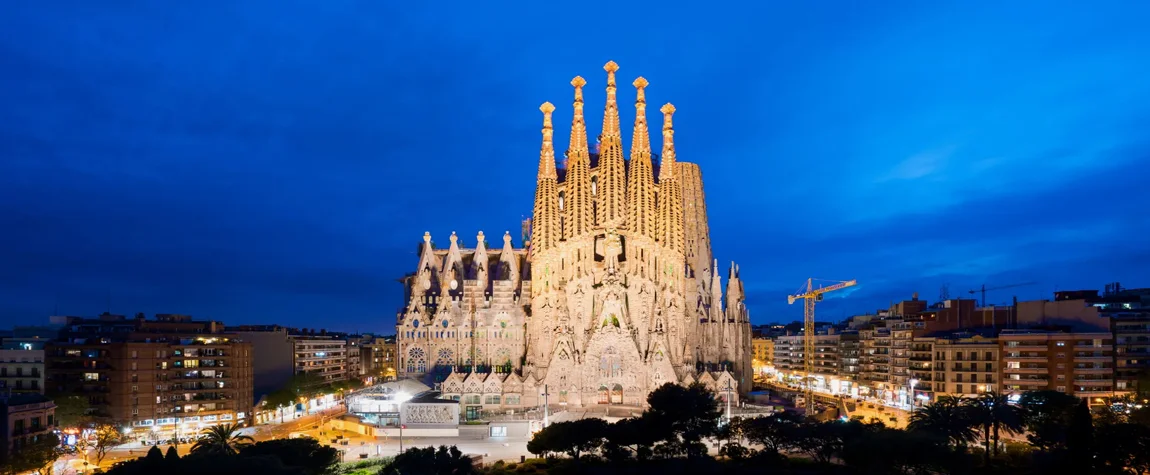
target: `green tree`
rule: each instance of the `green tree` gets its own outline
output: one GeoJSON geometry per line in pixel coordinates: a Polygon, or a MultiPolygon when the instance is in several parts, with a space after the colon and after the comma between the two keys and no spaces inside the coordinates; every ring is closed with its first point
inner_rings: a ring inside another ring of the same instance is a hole
{"type": "Polygon", "coordinates": [[[299,438],[295,439],[277,439],[260,442],[247,446],[240,451],[240,455],[246,457],[272,456],[279,459],[285,466],[301,468],[307,475],[318,475],[327,473],[329,469],[337,464],[339,460],[339,453],[337,449],[321,445],[317,440],[309,438],[299,438]]]}
{"type": "Polygon", "coordinates": [[[1024,417],[1022,409],[1010,403],[1007,395],[994,392],[987,392],[975,398],[966,400],[972,422],[982,428],[986,452],[984,456],[985,463],[989,463],[993,445],[993,454],[997,457],[999,442],[1000,432],[1019,433],[1024,429],[1023,421],[1024,417]]]}
{"type": "Polygon", "coordinates": [[[744,429],[747,439],[754,443],[764,446],[764,450],[778,453],[794,447],[796,432],[803,421],[802,416],[791,412],[781,412],[770,416],[754,418],[746,421],[744,429]]]}
{"type": "Polygon", "coordinates": [[[661,440],[668,442],[671,448],[685,452],[690,458],[706,457],[706,447],[700,441],[715,434],[721,413],[714,394],[703,385],[695,382],[689,388],[668,382],[648,395],[648,409],[642,416],[650,421],[649,426],[661,440]]]}
{"type": "Polygon", "coordinates": [[[220,424],[204,429],[201,433],[204,437],[196,442],[191,449],[192,453],[235,454],[255,441],[250,436],[237,434],[241,426],[237,424],[220,424]]]}
{"type": "Polygon", "coordinates": [[[619,420],[609,425],[606,432],[606,441],[603,448],[605,455],[612,460],[621,461],[634,457],[641,461],[649,459],[652,453],[651,448],[657,441],[654,433],[647,426],[648,420],[641,417],[633,417],[619,420]]]}
{"type": "Polygon", "coordinates": [[[402,475],[410,474],[433,475],[468,475],[476,473],[472,459],[466,456],[455,446],[450,447],[440,446],[438,449],[431,447],[409,449],[397,456],[378,473],[382,475],[402,475]]]}
{"type": "Polygon", "coordinates": [[[174,446],[169,446],[164,456],[165,461],[170,464],[176,463],[180,458],[178,452],[174,446]]]}
{"type": "Polygon", "coordinates": [[[37,471],[42,475],[51,475],[56,461],[61,455],[59,438],[53,432],[39,436],[33,441],[21,447],[19,451],[10,454],[0,465],[0,472],[6,475],[37,471]]]}
{"type": "Polygon", "coordinates": [[[1074,396],[1058,391],[1048,390],[1026,392],[1020,397],[1019,404],[1023,411],[1023,419],[1028,432],[1027,437],[1028,441],[1037,448],[1048,451],[1066,445],[1070,423],[1081,400],[1074,396]]]}
{"type": "Polygon", "coordinates": [[[528,451],[534,454],[543,455],[554,453],[565,453],[575,460],[579,460],[583,453],[596,450],[601,446],[608,433],[608,425],[604,420],[596,418],[586,418],[577,420],[554,423],[535,433],[533,437],[527,444],[528,451]]]}
{"type": "Polygon", "coordinates": [[[1094,451],[1098,467],[1107,470],[1103,473],[1125,473],[1140,474],[1150,472],[1150,427],[1132,423],[1119,423],[1100,426],[1094,442],[1094,451]]]}
{"type": "Polygon", "coordinates": [[[1081,400],[1072,413],[1068,425],[1068,431],[1065,438],[1072,473],[1088,473],[1092,467],[1094,426],[1091,414],[1086,400],[1081,400]]]}
{"type": "Polygon", "coordinates": [[[75,395],[63,395],[54,398],[53,401],[56,405],[55,414],[57,425],[62,428],[79,428],[87,425],[90,421],[89,411],[91,407],[87,397],[75,395]]]}
{"type": "Polygon", "coordinates": [[[937,435],[960,447],[965,448],[967,444],[978,439],[978,433],[969,416],[969,411],[958,398],[944,396],[939,398],[933,403],[917,410],[911,415],[907,429],[909,431],[937,435]]]}
{"type": "Polygon", "coordinates": [[[159,449],[157,445],[153,445],[148,451],[144,458],[154,464],[158,463],[163,462],[164,456],[163,452],[159,449]]]}
{"type": "Polygon", "coordinates": [[[106,456],[108,451],[122,442],[123,436],[119,429],[112,425],[104,423],[96,426],[89,445],[96,453],[95,463],[98,467],[106,456]]]}
{"type": "Polygon", "coordinates": [[[280,417],[280,422],[283,423],[284,409],[294,406],[298,402],[297,397],[293,391],[289,388],[282,388],[268,394],[265,398],[265,404],[277,410],[280,417]]]}

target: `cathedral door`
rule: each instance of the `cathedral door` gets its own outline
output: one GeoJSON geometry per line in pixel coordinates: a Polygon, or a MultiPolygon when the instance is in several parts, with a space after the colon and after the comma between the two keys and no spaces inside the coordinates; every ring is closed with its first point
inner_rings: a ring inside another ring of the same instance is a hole
{"type": "Polygon", "coordinates": [[[606,386],[601,386],[599,389],[599,404],[610,404],[610,392],[606,386]]]}
{"type": "Polygon", "coordinates": [[[619,384],[615,384],[611,392],[610,398],[612,404],[623,404],[623,387],[619,384]]]}

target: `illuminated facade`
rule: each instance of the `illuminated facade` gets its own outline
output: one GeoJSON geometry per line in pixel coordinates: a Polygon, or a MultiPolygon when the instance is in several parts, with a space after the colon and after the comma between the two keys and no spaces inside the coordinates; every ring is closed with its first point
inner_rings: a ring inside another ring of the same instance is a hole
{"type": "Polygon", "coordinates": [[[407,303],[397,319],[399,370],[404,377],[441,372],[444,397],[460,399],[469,410],[538,405],[545,386],[552,404],[587,405],[604,404],[643,405],[649,392],[665,383],[702,382],[724,397],[751,389],[751,331],[738,267],[731,263],[725,295],[716,261],[712,258],[700,168],[677,160],[672,128],[673,105],[663,105],[662,156],[653,155],[647,121],[644,78],[636,78],[636,111],[629,160],[625,160],[614,76],[618,67],[612,61],[604,67],[608,74],[604,122],[596,153],[590,150],[584,117],[583,78],[574,78],[575,98],[570,144],[562,162],[556,163],[551,103],[543,104],[542,141],[532,219],[526,248],[514,248],[510,234],[504,234],[501,250],[490,250],[481,231],[473,248],[464,248],[453,232],[447,249],[435,249],[425,232],[418,270],[406,279],[407,303]]]}

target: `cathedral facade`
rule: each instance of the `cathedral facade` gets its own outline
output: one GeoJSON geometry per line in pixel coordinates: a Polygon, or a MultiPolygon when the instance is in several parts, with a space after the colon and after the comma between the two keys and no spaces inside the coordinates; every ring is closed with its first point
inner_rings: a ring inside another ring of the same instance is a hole
{"type": "Polygon", "coordinates": [[[583,78],[574,78],[574,109],[569,145],[560,164],[556,159],[551,103],[543,103],[542,139],[533,209],[523,248],[514,247],[510,233],[504,233],[500,250],[491,249],[481,231],[470,249],[452,232],[447,249],[437,249],[425,232],[417,270],[404,279],[407,303],[396,318],[401,376],[433,378],[447,398],[458,399],[468,409],[510,409],[547,403],[580,406],[603,404],[642,406],[650,392],[664,383],[703,383],[723,398],[735,398],[751,388],[751,329],[738,267],[732,262],[724,285],[711,251],[701,173],[697,165],[679,161],[675,152],[672,104],[662,106],[661,154],[653,154],[646,110],[645,78],[635,79],[635,115],[628,160],[625,157],[615,83],[616,63],[608,62],[603,128],[593,152],[584,120],[583,78]]]}

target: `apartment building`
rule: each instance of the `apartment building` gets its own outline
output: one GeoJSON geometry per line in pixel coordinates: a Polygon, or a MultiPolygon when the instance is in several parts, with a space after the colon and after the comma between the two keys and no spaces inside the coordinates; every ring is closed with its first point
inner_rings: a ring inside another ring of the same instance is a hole
{"type": "Polygon", "coordinates": [[[4,460],[10,455],[20,450],[20,448],[55,429],[56,424],[54,419],[55,405],[52,401],[40,394],[22,394],[10,396],[0,396],[0,454],[0,460],[4,460]]]}
{"type": "Polygon", "coordinates": [[[94,319],[70,317],[58,340],[47,343],[45,352],[46,386],[51,394],[86,396],[95,413],[126,427],[145,428],[159,433],[196,431],[200,428],[222,422],[244,422],[252,407],[252,347],[231,334],[224,333],[222,323],[209,321],[196,321],[185,315],[159,314],[151,321],[138,314],[135,318],[106,314],[94,319]]]}
{"type": "Polygon", "coordinates": [[[933,347],[934,360],[933,361],[934,373],[933,398],[945,396],[960,397],[972,397],[988,392],[998,392],[1001,388],[1000,348],[997,338],[971,334],[955,334],[948,337],[935,339],[933,347]]]}
{"type": "Polygon", "coordinates": [[[753,370],[756,375],[765,373],[768,367],[773,367],[774,355],[774,342],[771,338],[756,337],[752,339],[752,364],[753,370]]]}
{"type": "Polygon", "coordinates": [[[361,363],[365,375],[377,381],[390,381],[396,378],[397,365],[395,336],[378,336],[366,335],[360,346],[361,363]]]}
{"type": "Polygon", "coordinates": [[[1040,330],[1005,330],[998,336],[1002,361],[1002,391],[1015,393],[1033,390],[1054,390],[1084,398],[1093,403],[1100,401],[1093,398],[1109,397],[1114,395],[1114,341],[1111,333],[1102,332],[1080,333],[1069,333],[1040,330]]]}
{"type": "Polygon", "coordinates": [[[346,340],[329,335],[301,334],[293,335],[295,371],[297,374],[306,373],[316,376],[318,381],[327,384],[348,380],[348,349],[346,340]]]}
{"type": "MultiPolygon", "coordinates": [[[[833,388],[839,380],[840,361],[838,355],[840,335],[836,333],[833,327],[826,327],[823,334],[815,334],[815,350],[813,364],[813,383],[815,388],[838,391],[838,388],[833,388]]],[[[798,384],[802,382],[805,370],[804,355],[804,337],[800,335],[780,336],[774,340],[774,349],[773,356],[776,369],[791,383],[798,384]]]]}
{"type": "Polygon", "coordinates": [[[43,394],[45,381],[44,377],[45,371],[44,359],[45,355],[44,349],[2,349],[0,353],[0,394],[43,394]]]}
{"type": "Polygon", "coordinates": [[[859,329],[860,348],[858,382],[860,395],[884,399],[892,399],[890,375],[891,361],[891,329],[882,322],[876,323],[872,322],[859,329]]]}

